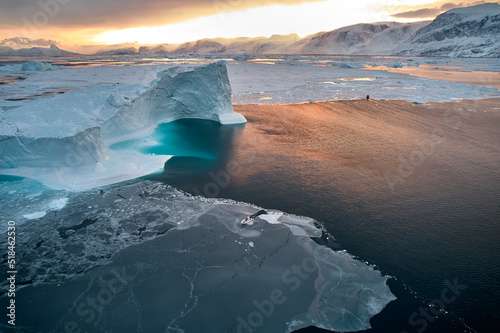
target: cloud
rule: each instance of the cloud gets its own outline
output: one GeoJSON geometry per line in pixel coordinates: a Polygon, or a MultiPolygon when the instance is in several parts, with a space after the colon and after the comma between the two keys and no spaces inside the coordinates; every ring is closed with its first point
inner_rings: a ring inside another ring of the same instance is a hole
{"type": "Polygon", "coordinates": [[[437,8],[422,8],[422,9],[411,11],[403,12],[390,15],[397,18],[430,18],[435,17],[441,13],[441,11],[437,8]]]}
{"type": "Polygon", "coordinates": [[[486,1],[477,1],[473,2],[451,3],[446,3],[442,5],[437,7],[427,8],[422,8],[410,11],[403,12],[391,14],[392,17],[401,18],[409,18],[413,19],[420,18],[433,18],[446,11],[454,8],[458,8],[476,5],[486,3],[486,1]]]}
{"type": "Polygon", "coordinates": [[[36,39],[32,39],[24,37],[14,37],[10,38],[7,38],[1,41],[0,40],[0,45],[21,46],[49,46],[54,44],[55,45],[59,45],[61,44],[57,41],[48,39],[41,39],[43,38],[36,39]]]}
{"type": "Polygon", "coordinates": [[[326,0],[141,0],[122,1],[102,0],[2,0],[0,15],[0,29],[6,29],[21,28],[26,25],[26,21],[38,26],[43,24],[43,28],[121,28],[135,26],[151,26],[177,23],[200,17],[214,15],[222,13],[272,5],[295,5],[308,2],[317,2],[326,0]]]}

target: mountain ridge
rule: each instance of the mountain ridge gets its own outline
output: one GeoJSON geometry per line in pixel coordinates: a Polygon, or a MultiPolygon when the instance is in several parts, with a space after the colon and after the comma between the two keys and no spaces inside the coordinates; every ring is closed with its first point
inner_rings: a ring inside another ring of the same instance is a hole
{"type": "MultiPolygon", "coordinates": [[[[97,56],[109,56],[179,54],[291,54],[362,55],[410,56],[471,57],[500,57],[500,5],[496,3],[487,3],[474,6],[451,9],[437,16],[434,20],[409,23],[386,22],[362,23],[339,28],[331,31],[320,32],[300,38],[297,34],[277,35],[265,37],[211,38],[177,44],[142,45],[138,48],[131,46],[118,45],[114,48],[108,44],[102,51],[91,54],[97,56]]],[[[0,46],[0,55],[27,56],[61,56],[78,54],[60,49],[55,44],[48,48],[37,47],[17,50],[4,46],[0,46]]]]}

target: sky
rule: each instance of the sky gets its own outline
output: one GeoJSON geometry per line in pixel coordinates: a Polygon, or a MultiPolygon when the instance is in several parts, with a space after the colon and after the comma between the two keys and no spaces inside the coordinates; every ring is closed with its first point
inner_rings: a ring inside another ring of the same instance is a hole
{"type": "Polygon", "coordinates": [[[141,44],[180,43],[205,38],[226,37],[224,38],[269,36],[276,34],[285,34],[296,33],[301,37],[321,31],[327,31],[353,24],[386,21],[409,22],[432,19],[448,9],[482,3],[487,1],[467,0],[447,0],[441,1],[421,0],[223,0],[0,0],[0,46],[9,46],[13,48],[56,45],[72,47],[84,45],[93,45],[131,43],[141,44]]]}

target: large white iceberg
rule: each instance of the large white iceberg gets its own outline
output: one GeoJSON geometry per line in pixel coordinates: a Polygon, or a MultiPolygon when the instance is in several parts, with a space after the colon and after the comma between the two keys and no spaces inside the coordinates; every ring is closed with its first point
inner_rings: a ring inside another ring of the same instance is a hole
{"type": "Polygon", "coordinates": [[[109,150],[110,143],[148,135],[161,123],[186,118],[197,118],[216,121],[222,124],[233,124],[247,122],[243,116],[234,112],[231,102],[231,89],[224,61],[188,70],[182,67],[172,68],[158,73],[158,78],[152,82],[148,88],[135,84],[100,85],[70,92],[50,98],[36,100],[5,111],[0,124],[0,173],[36,179],[53,188],[74,189],[84,189],[117,182],[145,175],[160,170],[169,157],[163,156],[147,156],[134,151],[122,150],[118,152],[109,150]]]}

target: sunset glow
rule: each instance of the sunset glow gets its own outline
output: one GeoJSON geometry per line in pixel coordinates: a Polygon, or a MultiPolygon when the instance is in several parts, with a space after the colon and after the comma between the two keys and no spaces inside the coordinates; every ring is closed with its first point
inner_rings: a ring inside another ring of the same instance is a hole
{"type": "Polygon", "coordinates": [[[301,37],[322,31],[328,31],[348,25],[386,21],[409,22],[431,19],[443,11],[455,6],[463,6],[476,1],[444,0],[429,2],[429,0],[360,0],[347,2],[338,0],[262,0],[258,1],[232,0],[209,1],[201,0],[172,1],[168,0],[145,0],[140,3],[122,3],[119,8],[107,1],[102,2],[77,0],[48,0],[38,3],[23,1],[7,0],[6,4],[0,5],[0,34],[3,38],[0,44],[16,48],[22,46],[8,40],[23,37],[34,39],[56,40],[59,44],[72,48],[76,46],[131,43],[136,44],[157,44],[164,43],[175,44],[207,38],[268,37],[274,34],[297,34],[301,37]]]}
{"type": "Polygon", "coordinates": [[[370,10],[374,2],[370,0],[365,0],[350,3],[335,1],[316,2],[293,6],[274,6],[257,8],[205,17],[176,24],[154,27],[145,27],[119,30],[107,31],[96,37],[95,42],[102,43],[115,43],[138,42],[142,44],[171,43],[179,43],[206,38],[226,37],[224,38],[270,36],[274,34],[286,34],[295,33],[302,37],[316,32],[329,30],[361,22],[392,21],[402,21],[407,22],[413,20],[395,19],[390,17],[388,12],[370,10]]]}

